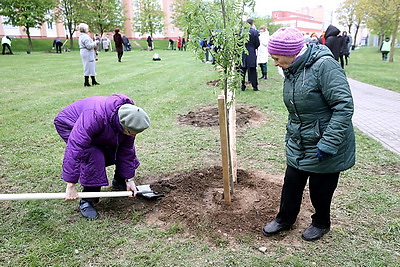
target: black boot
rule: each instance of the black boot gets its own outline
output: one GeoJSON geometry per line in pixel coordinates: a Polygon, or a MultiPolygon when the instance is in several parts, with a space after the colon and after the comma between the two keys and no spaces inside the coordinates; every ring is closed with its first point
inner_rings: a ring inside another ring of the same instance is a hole
{"type": "Polygon", "coordinates": [[[89,76],[84,76],[84,86],[87,87],[91,86],[89,83],[89,76]]]}
{"type": "Polygon", "coordinates": [[[92,84],[93,85],[101,85],[95,80],[95,76],[91,76],[92,84]]]}

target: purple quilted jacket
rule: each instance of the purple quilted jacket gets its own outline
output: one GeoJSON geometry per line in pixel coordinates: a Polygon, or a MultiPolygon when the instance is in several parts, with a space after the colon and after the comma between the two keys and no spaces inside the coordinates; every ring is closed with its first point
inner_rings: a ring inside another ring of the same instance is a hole
{"type": "Polygon", "coordinates": [[[118,118],[118,110],[121,105],[129,103],[134,105],[134,102],[125,95],[119,94],[115,94],[107,97],[101,96],[96,96],[83,99],[77,101],[64,108],[55,119],[54,123],[57,131],[66,143],[66,148],[63,163],[62,178],[67,182],[76,183],[80,181],[81,185],[94,187],[97,186],[108,186],[108,181],[105,166],[116,164],[115,174],[122,178],[129,178],[134,177],[136,169],[140,164],[136,156],[134,142],[135,138],[124,134],[118,118]]]}

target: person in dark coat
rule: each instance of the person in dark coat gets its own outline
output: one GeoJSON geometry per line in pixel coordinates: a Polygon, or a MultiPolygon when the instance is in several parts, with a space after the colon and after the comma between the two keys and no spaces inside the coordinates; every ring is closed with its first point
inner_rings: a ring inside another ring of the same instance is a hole
{"type": "Polygon", "coordinates": [[[325,45],[329,48],[333,55],[336,60],[339,60],[340,51],[341,47],[341,44],[338,36],[340,32],[340,30],[334,26],[333,25],[329,25],[326,31],[324,36],[325,38],[325,45]]]}
{"type": "MultiPolygon", "coordinates": [[[[348,59],[350,54],[351,40],[346,31],[343,31],[342,36],[343,40],[342,41],[342,53],[344,57],[345,61],[345,65],[348,65],[348,59]]],[[[343,65],[342,68],[344,67],[343,65]]]]}
{"type": "MultiPolygon", "coordinates": [[[[78,196],[76,185],[79,181],[83,188],[83,192],[100,192],[101,187],[109,185],[106,173],[106,166],[115,165],[115,174],[112,184],[116,189],[133,191],[133,198],[137,191],[133,178],[140,163],[137,157],[134,144],[136,135],[149,127],[150,119],[144,110],[136,106],[134,102],[125,95],[119,94],[109,96],[94,96],[79,100],[66,107],[58,114],[54,120],[55,127],[58,133],[65,142],[66,146],[62,169],[62,178],[67,184],[65,201],[75,200],[78,196]]],[[[98,214],[94,207],[99,199],[81,199],[80,204],[80,210],[83,216],[89,219],[96,219],[98,214]]]]}
{"type": "Polygon", "coordinates": [[[245,81],[246,73],[247,71],[249,80],[251,83],[254,91],[259,91],[258,87],[257,70],[257,50],[260,45],[259,37],[259,33],[254,28],[254,23],[252,19],[248,19],[247,22],[249,24],[250,28],[248,32],[249,36],[249,39],[245,46],[249,54],[243,52],[242,57],[242,65],[240,66],[242,77],[242,84],[241,88],[243,92],[246,88],[245,81]]]}
{"type": "Polygon", "coordinates": [[[56,48],[56,53],[62,53],[62,51],[61,51],[63,43],[62,42],[60,39],[56,38],[55,40],[54,38],[53,45],[53,49],[56,48]]]}
{"type": "Polygon", "coordinates": [[[262,229],[263,234],[267,236],[275,235],[284,230],[289,230],[295,222],[299,213],[303,197],[303,192],[307,183],[314,212],[311,217],[311,225],[302,233],[302,238],[307,241],[312,241],[320,238],[330,230],[331,223],[330,216],[330,208],[333,195],[338,183],[340,172],[351,168],[355,163],[355,139],[352,121],[354,106],[351,91],[345,73],[326,46],[311,44],[305,45],[303,35],[297,28],[281,28],[270,37],[268,51],[277,66],[282,67],[285,78],[283,88],[283,99],[288,112],[288,120],[286,126],[286,161],[287,165],[282,190],[279,211],[274,220],[266,224],[262,229]]]}
{"type": "Polygon", "coordinates": [[[113,37],[115,43],[115,47],[117,52],[118,62],[122,62],[121,61],[123,54],[123,40],[121,34],[119,33],[120,31],[117,27],[115,30],[115,33],[113,37]]]}
{"type": "Polygon", "coordinates": [[[147,37],[148,52],[149,51],[150,51],[154,50],[153,41],[150,35],[147,37]]]}

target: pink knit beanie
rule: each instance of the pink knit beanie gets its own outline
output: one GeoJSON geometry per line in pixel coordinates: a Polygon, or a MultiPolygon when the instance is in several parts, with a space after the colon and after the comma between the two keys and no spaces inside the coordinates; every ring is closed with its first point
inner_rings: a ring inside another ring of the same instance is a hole
{"type": "Polygon", "coordinates": [[[278,30],[270,37],[268,45],[268,50],[269,54],[276,55],[282,55],[291,56],[296,55],[300,52],[303,47],[305,42],[303,35],[299,30],[295,28],[283,27],[278,30]]]}

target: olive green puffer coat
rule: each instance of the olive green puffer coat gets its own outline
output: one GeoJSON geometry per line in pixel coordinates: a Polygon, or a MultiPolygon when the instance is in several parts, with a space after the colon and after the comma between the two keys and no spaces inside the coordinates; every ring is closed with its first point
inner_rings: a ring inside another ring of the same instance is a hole
{"type": "Polygon", "coordinates": [[[320,173],[333,173],[345,170],[353,166],[355,162],[355,140],[353,126],[351,121],[354,107],[351,92],[344,72],[326,46],[310,44],[307,49],[294,63],[284,70],[285,76],[283,94],[284,102],[289,113],[287,126],[286,143],[286,149],[287,165],[305,171],[320,173]],[[317,149],[332,155],[321,161],[316,157],[317,149]]]}

